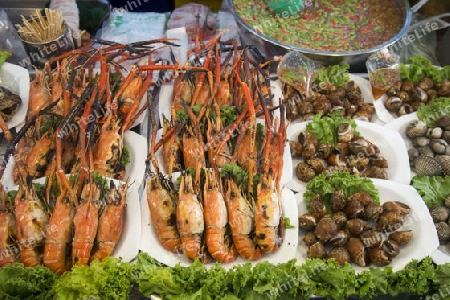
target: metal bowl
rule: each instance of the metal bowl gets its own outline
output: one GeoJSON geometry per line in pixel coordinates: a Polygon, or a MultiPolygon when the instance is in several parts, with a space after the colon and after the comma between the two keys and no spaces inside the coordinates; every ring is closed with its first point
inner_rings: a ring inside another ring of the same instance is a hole
{"type": "Polygon", "coordinates": [[[396,36],[384,43],[375,47],[363,51],[343,52],[322,52],[318,51],[286,44],[258,32],[244,21],[237,13],[234,9],[233,4],[233,0],[224,0],[226,7],[234,16],[246,43],[255,45],[266,57],[281,56],[289,51],[293,50],[301,52],[313,60],[326,66],[346,62],[350,65],[350,71],[355,72],[365,71],[364,64],[370,54],[381,49],[392,45],[401,39],[407,33],[412,18],[412,14],[408,0],[392,0],[396,6],[400,9],[400,13],[404,15],[405,19],[403,26],[396,36]]]}

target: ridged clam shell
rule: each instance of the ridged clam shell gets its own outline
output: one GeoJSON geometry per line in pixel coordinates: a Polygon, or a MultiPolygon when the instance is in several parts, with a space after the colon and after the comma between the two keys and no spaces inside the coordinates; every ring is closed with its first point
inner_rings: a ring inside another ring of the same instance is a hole
{"type": "Polygon", "coordinates": [[[448,219],[450,212],[449,213],[449,208],[442,206],[435,206],[430,209],[430,214],[433,219],[433,220],[435,223],[443,221],[445,221],[448,219]]]}
{"type": "Polygon", "coordinates": [[[450,175],[450,155],[439,155],[435,156],[435,158],[439,163],[441,165],[442,173],[445,177],[446,176],[450,175]]]}
{"type": "Polygon", "coordinates": [[[416,158],[415,157],[414,162],[415,171],[418,175],[435,176],[440,175],[442,171],[441,165],[440,164],[435,158],[427,156],[420,156],[416,158]]]}
{"type": "Polygon", "coordinates": [[[406,133],[408,137],[413,138],[417,137],[424,136],[428,129],[426,123],[420,120],[417,119],[412,121],[408,124],[407,130],[406,128],[406,133]]]}
{"type": "Polygon", "coordinates": [[[436,124],[440,127],[445,127],[450,126],[450,115],[445,115],[441,117],[436,121],[436,124]]]}
{"type": "Polygon", "coordinates": [[[425,147],[418,147],[417,149],[420,156],[425,156],[434,157],[434,153],[432,149],[428,146],[423,146],[425,147]]]}
{"type": "Polygon", "coordinates": [[[443,131],[442,136],[441,138],[446,141],[446,142],[450,144],[450,131],[443,131]]]}

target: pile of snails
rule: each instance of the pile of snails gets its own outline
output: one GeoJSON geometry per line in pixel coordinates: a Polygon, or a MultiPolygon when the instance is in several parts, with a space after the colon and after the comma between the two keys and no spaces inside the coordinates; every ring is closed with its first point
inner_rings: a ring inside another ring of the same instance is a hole
{"type": "Polygon", "coordinates": [[[430,214],[433,220],[436,229],[440,244],[445,245],[450,243],[450,195],[445,198],[444,206],[436,206],[429,208],[430,214]]]}
{"type": "Polygon", "coordinates": [[[286,116],[288,120],[292,121],[299,118],[303,121],[311,120],[314,115],[320,113],[325,116],[335,111],[339,111],[341,115],[346,117],[370,122],[374,113],[374,105],[365,102],[360,88],[352,79],[343,86],[337,87],[333,84],[329,82],[321,82],[313,86],[308,96],[302,94],[292,87],[286,84],[283,88],[283,92],[286,105],[286,116]]]}
{"type": "Polygon", "coordinates": [[[342,123],[337,130],[338,141],[334,146],[330,143],[323,143],[319,144],[317,137],[313,134],[307,131],[299,133],[297,141],[291,139],[290,143],[291,153],[293,157],[300,157],[304,160],[297,164],[295,170],[297,178],[304,182],[308,182],[318,175],[322,173],[329,175],[335,172],[347,172],[357,176],[363,176],[372,178],[387,179],[387,175],[388,162],[384,157],[380,156],[380,150],[376,145],[361,136],[355,137],[353,127],[348,123],[342,123]]]}
{"type": "Polygon", "coordinates": [[[309,212],[299,216],[299,229],[307,233],[303,236],[303,241],[308,247],[307,258],[335,259],[342,267],[346,262],[352,262],[363,268],[370,265],[383,266],[389,265],[400,252],[401,246],[407,245],[413,238],[413,230],[399,230],[410,212],[410,206],[398,201],[390,201],[379,204],[374,203],[371,196],[365,192],[357,192],[347,197],[342,190],[337,190],[330,197],[331,215],[327,208],[322,197],[319,193],[310,200],[309,212]]]}
{"type": "Polygon", "coordinates": [[[426,104],[433,99],[440,97],[450,97],[450,81],[446,79],[434,85],[433,79],[425,77],[420,80],[416,85],[411,81],[408,80],[403,82],[399,81],[394,84],[386,93],[387,97],[388,97],[384,104],[385,108],[389,111],[401,116],[412,113],[418,109],[421,103],[426,104]]]}
{"type": "Polygon", "coordinates": [[[437,176],[442,175],[446,176],[450,174],[450,116],[446,116],[440,117],[436,122],[437,126],[429,129],[426,123],[418,119],[411,121],[406,128],[406,135],[411,139],[413,147],[408,150],[410,164],[414,172],[418,175],[437,176]]]}

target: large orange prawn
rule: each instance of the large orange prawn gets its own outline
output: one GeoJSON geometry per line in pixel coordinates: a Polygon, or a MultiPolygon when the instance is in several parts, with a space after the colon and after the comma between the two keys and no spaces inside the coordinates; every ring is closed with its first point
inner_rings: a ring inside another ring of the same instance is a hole
{"type": "Polygon", "coordinates": [[[214,171],[206,171],[206,180],[204,188],[204,219],[206,227],[206,244],[209,252],[213,258],[220,262],[225,263],[233,262],[236,258],[238,254],[232,242],[231,237],[226,234],[226,227],[228,223],[228,219],[227,210],[222,190],[220,187],[220,181],[214,171]]]}
{"type": "Polygon", "coordinates": [[[117,243],[122,235],[123,223],[126,207],[126,199],[129,182],[120,185],[118,189],[115,186],[114,181],[110,180],[110,191],[109,202],[100,217],[96,241],[96,248],[90,259],[92,261],[96,259],[100,261],[112,254],[117,243]]]}
{"type": "Polygon", "coordinates": [[[225,181],[226,189],[225,199],[227,207],[230,229],[231,229],[233,241],[237,251],[243,258],[250,260],[256,260],[264,256],[264,251],[257,245],[255,237],[255,213],[254,202],[249,200],[244,197],[240,188],[232,179],[228,179],[225,181]]]}

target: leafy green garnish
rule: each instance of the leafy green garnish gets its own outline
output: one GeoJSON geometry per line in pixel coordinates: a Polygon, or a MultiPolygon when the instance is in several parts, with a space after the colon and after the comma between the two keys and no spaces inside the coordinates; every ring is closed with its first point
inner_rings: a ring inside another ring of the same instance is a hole
{"type": "Polygon", "coordinates": [[[336,111],[322,118],[322,114],[317,114],[313,117],[313,121],[308,123],[306,126],[306,131],[312,133],[317,137],[319,144],[326,143],[330,143],[334,146],[338,141],[338,136],[337,132],[340,125],[344,123],[350,124],[353,129],[354,134],[355,138],[361,134],[356,130],[357,125],[354,119],[350,119],[340,116],[339,112],[336,111]]]}
{"type": "Polygon", "coordinates": [[[239,184],[246,185],[248,181],[248,173],[242,168],[238,165],[234,163],[228,163],[230,164],[225,164],[220,170],[220,174],[221,178],[232,178],[239,186],[239,184]]]}
{"type": "MultiPolygon", "coordinates": [[[[180,109],[180,110],[176,112],[176,120],[177,122],[182,121],[186,122],[190,120],[188,113],[185,109],[180,109]]],[[[192,111],[197,117],[200,111],[203,106],[203,104],[198,104],[191,107],[192,111]]]]}
{"type": "Polygon", "coordinates": [[[122,150],[121,165],[125,166],[129,164],[131,160],[130,159],[130,153],[127,147],[123,146],[122,150]]]}
{"type": "MultiPolygon", "coordinates": [[[[222,127],[226,127],[230,125],[234,122],[235,122],[237,117],[236,110],[236,106],[232,106],[222,105],[224,106],[220,106],[220,116],[222,123],[222,127]]],[[[216,112],[213,108],[212,110],[211,108],[209,116],[213,120],[215,120],[216,116],[216,112]]]]}
{"type": "Polygon", "coordinates": [[[289,217],[282,217],[283,221],[284,219],[286,229],[291,229],[296,227],[292,225],[291,226],[291,222],[289,217]]]}
{"type": "Polygon", "coordinates": [[[348,64],[344,62],[342,65],[331,65],[326,68],[319,71],[315,80],[316,85],[317,84],[321,82],[329,82],[333,83],[336,87],[339,87],[345,85],[350,79],[348,71],[350,67],[349,64],[348,64]]]}
{"type": "Polygon", "coordinates": [[[432,79],[435,84],[442,81],[445,79],[450,79],[450,65],[442,67],[442,69],[432,65],[432,62],[425,58],[417,56],[417,57],[411,57],[409,66],[407,65],[401,64],[400,68],[400,72],[401,80],[410,80],[416,84],[417,84],[420,79],[427,77],[432,79]]]}
{"type": "Polygon", "coordinates": [[[13,55],[9,52],[5,51],[0,51],[0,68],[6,60],[11,56],[13,55]]]}
{"type": "Polygon", "coordinates": [[[426,105],[423,103],[421,103],[417,111],[417,117],[421,120],[425,122],[427,126],[432,128],[437,126],[436,121],[441,117],[450,114],[450,98],[441,97],[434,99],[426,105]]]}
{"type": "Polygon", "coordinates": [[[446,197],[450,195],[450,176],[444,176],[446,177],[439,176],[435,176],[415,175],[412,180],[412,185],[418,192],[429,209],[430,208],[436,206],[442,206],[446,197]]]}
{"type": "Polygon", "coordinates": [[[11,190],[6,193],[6,201],[12,203],[10,204],[14,205],[14,201],[16,196],[18,192],[18,190],[11,190]]]}
{"type": "Polygon", "coordinates": [[[65,273],[54,282],[51,292],[55,297],[51,299],[127,299],[128,293],[130,289],[132,278],[132,268],[130,264],[122,261],[118,258],[108,257],[101,262],[97,260],[94,261],[88,266],[75,265],[71,271],[65,273]]]}
{"type": "Polygon", "coordinates": [[[17,263],[13,265],[7,265],[0,268],[0,299],[47,299],[52,299],[49,294],[58,276],[47,268],[43,266],[30,267],[26,267],[22,264],[17,263]]]}
{"type": "Polygon", "coordinates": [[[319,193],[322,196],[325,203],[329,204],[331,196],[335,191],[342,189],[347,197],[357,192],[367,192],[372,198],[374,203],[380,204],[378,191],[373,182],[368,178],[355,176],[345,172],[336,172],[330,175],[322,174],[317,176],[307,184],[305,193],[303,194],[303,198],[308,202],[319,193]]]}

